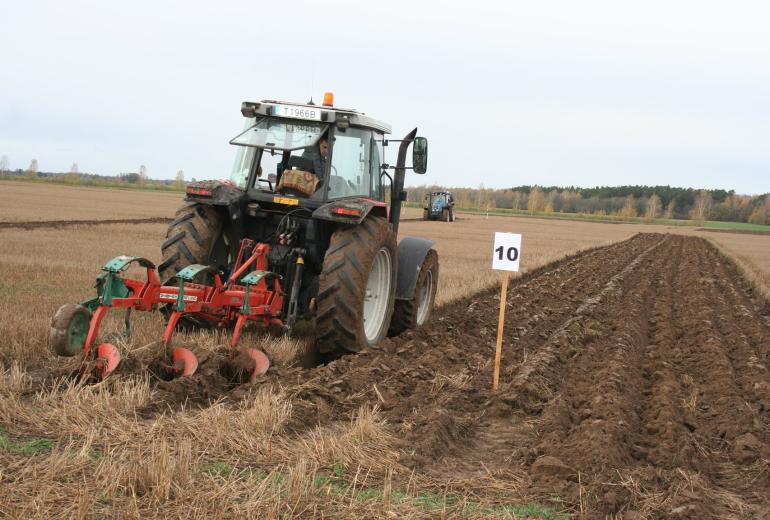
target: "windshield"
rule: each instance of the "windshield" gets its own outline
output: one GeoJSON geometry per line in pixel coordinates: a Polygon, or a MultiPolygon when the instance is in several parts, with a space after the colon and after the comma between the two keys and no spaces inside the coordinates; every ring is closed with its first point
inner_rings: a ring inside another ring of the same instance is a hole
{"type": "Polygon", "coordinates": [[[294,150],[314,145],[330,125],[308,121],[297,122],[263,117],[259,117],[254,120],[254,124],[230,141],[231,144],[242,146],[286,150],[294,150]]]}

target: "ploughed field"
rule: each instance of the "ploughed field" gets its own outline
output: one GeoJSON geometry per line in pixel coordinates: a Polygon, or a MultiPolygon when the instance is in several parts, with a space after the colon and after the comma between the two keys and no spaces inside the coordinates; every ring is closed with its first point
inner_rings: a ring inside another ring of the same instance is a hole
{"type": "MultiPolygon", "coordinates": [[[[616,513],[627,518],[755,518],[770,510],[770,307],[748,287],[729,260],[702,238],[650,233],[562,258],[514,280],[508,290],[500,392],[490,393],[500,288],[467,295],[439,308],[429,324],[362,353],[309,369],[280,362],[256,383],[234,386],[226,376],[226,340],[208,334],[188,337],[202,364],[190,380],[161,381],[147,375],[156,352],[151,343],[124,345],[124,360],[113,380],[86,389],[72,386],[65,376],[75,366],[48,358],[7,369],[0,378],[0,424],[18,446],[31,437],[54,440],[52,451],[29,456],[0,449],[0,508],[13,517],[69,513],[182,516],[259,516],[459,517],[528,515],[549,518],[583,514],[599,518],[616,513]]],[[[275,338],[273,357],[288,356],[307,342],[275,338]]],[[[162,323],[143,325],[157,333],[162,323]]]]}
{"type": "MultiPolygon", "coordinates": [[[[770,508],[770,308],[755,306],[733,267],[704,239],[646,233],[614,245],[586,252],[546,267],[512,284],[507,305],[500,393],[489,393],[499,291],[489,291],[442,309],[431,325],[389,341],[381,347],[316,369],[276,369],[256,385],[289,388],[295,405],[290,427],[295,433],[321,424],[346,420],[364,405],[377,406],[395,437],[402,465],[457,483],[488,475],[518,483],[523,496],[563,497],[569,509],[609,513],[630,510],[656,514],[708,517],[750,516],[770,508]]],[[[240,399],[244,386],[231,393],[216,360],[203,377],[159,384],[160,401],[167,405],[186,399],[200,405],[213,398],[240,399]]]]}

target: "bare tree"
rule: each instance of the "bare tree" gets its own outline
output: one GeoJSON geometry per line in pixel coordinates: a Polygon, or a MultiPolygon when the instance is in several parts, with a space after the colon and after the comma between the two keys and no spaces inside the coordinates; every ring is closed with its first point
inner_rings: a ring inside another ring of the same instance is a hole
{"type": "Polygon", "coordinates": [[[146,169],[145,165],[140,165],[139,174],[139,183],[142,185],[146,183],[147,177],[146,169]]]}
{"type": "Polygon", "coordinates": [[[176,174],[175,182],[175,186],[178,188],[182,188],[185,184],[184,179],[184,174],[183,170],[179,170],[176,174]]]}
{"type": "Polygon", "coordinates": [[[659,216],[661,208],[661,199],[657,194],[653,194],[648,200],[646,210],[645,217],[651,220],[656,218],[659,216]]]}
{"type": "Polygon", "coordinates": [[[549,214],[554,213],[555,209],[555,202],[558,194],[556,190],[552,190],[546,194],[545,199],[545,204],[544,211],[549,214]]]}
{"type": "Polygon", "coordinates": [[[637,216],[636,204],[634,196],[630,194],[626,197],[625,201],[624,206],[621,211],[621,216],[628,218],[632,218],[637,216]]]}
{"type": "Polygon", "coordinates": [[[73,163],[69,171],[65,176],[65,180],[68,182],[76,182],[79,178],[79,168],[77,163],[73,163]]]}
{"type": "Polygon", "coordinates": [[[37,175],[38,169],[38,163],[37,159],[32,159],[28,168],[25,172],[27,177],[34,177],[37,175]]]}
{"type": "Polygon", "coordinates": [[[533,212],[539,211],[542,209],[543,199],[543,193],[541,188],[535,185],[530,191],[527,206],[528,211],[533,212]]]}
{"type": "Polygon", "coordinates": [[[0,159],[0,174],[5,173],[9,168],[9,160],[7,156],[8,155],[3,155],[0,159]]]}
{"type": "Polygon", "coordinates": [[[486,205],[486,194],[484,184],[481,182],[475,194],[476,196],[476,205],[479,210],[482,210],[486,205]]]}
{"type": "Polygon", "coordinates": [[[702,224],[709,218],[712,204],[712,199],[709,193],[705,190],[701,190],[696,198],[691,214],[692,219],[702,224]]]}
{"type": "Polygon", "coordinates": [[[763,204],[758,205],[752,212],[748,220],[751,223],[756,224],[760,224],[765,225],[770,224],[770,194],[765,196],[765,200],[763,204]]]}

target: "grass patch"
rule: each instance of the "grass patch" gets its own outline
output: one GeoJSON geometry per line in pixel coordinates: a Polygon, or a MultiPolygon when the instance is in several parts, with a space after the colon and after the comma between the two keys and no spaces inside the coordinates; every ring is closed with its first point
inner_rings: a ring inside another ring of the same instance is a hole
{"type": "Polygon", "coordinates": [[[565,520],[570,517],[566,514],[557,512],[551,509],[542,506],[538,504],[512,505],[503,505],[488,507],[484,507],[477,503],[470,502],[464,505],[462,512],[465,515],[480,515],[492,517],[503,517],[508,518],[512,516],[515,517],[536,518],[544,520],[565,520]]]}
{"type": "Polygon", "coordinates": [[[17,455],[31,456],[50,451],[54,447],[54,443],[51,439],[37,438],[33,438],[14,440],[9,437],[3,430],[0,430],[0,449],[9,453],[17,455]]]}
{"type": "MultiPolygon", "coordinates": [[[[201,468],[201,473],[205,475],[223,478],[235,477],[244,478],[253,478],[257,480],[263,480],[267,478],[267,474],[249,467],[240,470],[227,463],[221,462],[216,462],[214,463],[206,464],[201,468]]],[[[282,474],[278,476],[282,479],[282,474]]],[[[276,484],[280,483],[277,479],[276,484]]]]}
{"type": "Polygon", "coordinates": [[[708,221],[702,227],[717,229],[752,231],[770,232],[770,226],[766,225],[748,223],[738,222],[708,221]]]}
{"type": "MultiPolygon", "coordinates": [[[[501,518],[519,517],[546,520],[567,520],[569,515],[551,508],[536,504],[516,504],[488,505],[478,502],[463,502],[462,497],[435,493],[430,491],[423,491],[413,496],[400,490],[392,490],[388,501],[390,505],[405,505],[415,507],[429,513],[450,508],[462,506],[459,511],[462,516],[501,518]]],[[[340,464],[335,464],[326,472],[318,472],[313,477],[313,488],[340,498],[352,499],[358,502],[385,501],[383,489],[376,487],[365,487],[355,488],[343,478],[345,474],[344,467],[340,464]]],[[[250,478],[263,483],[269,479],[272,486],[281,487],[287,478],[283,473],[269,473],[250,467],[239,469],[227,463],[216,462],[204,465],[201,471],[205,474],[225,478],[240,477],[250,478]]]]}

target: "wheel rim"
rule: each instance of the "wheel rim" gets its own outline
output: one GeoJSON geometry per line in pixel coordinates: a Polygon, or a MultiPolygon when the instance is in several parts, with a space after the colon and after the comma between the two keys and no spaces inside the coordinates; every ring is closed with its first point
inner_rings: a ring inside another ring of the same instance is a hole
{"type": "Polygon", "coordinates": [[[86,339],[90,324],[90,315],[85,313],[76,313],[73,317],[70,323],[67,331],[68,341],[68,346],[67,351],[73,355],[74,355],[81,351],[85,344],[86,339]]]}
{"type": "Polygon", "coordinates": [[[367,283],[363,309],[364,329],[367,342],[376,341],[384,327],[391,289],[392,262],[390,252],[383,246],[378,252],[374,259],[367,283]]]}
{"type": "Polygon", "coordinates": [[[419,301],[416,317],[417,325],[421,325],[425,322],[430,310],[430,303],[433,292],[434,282],[433,275],[433,271],[429,270],[426,274],[423,285],[421,287],[418,295],[419,301]]]}

